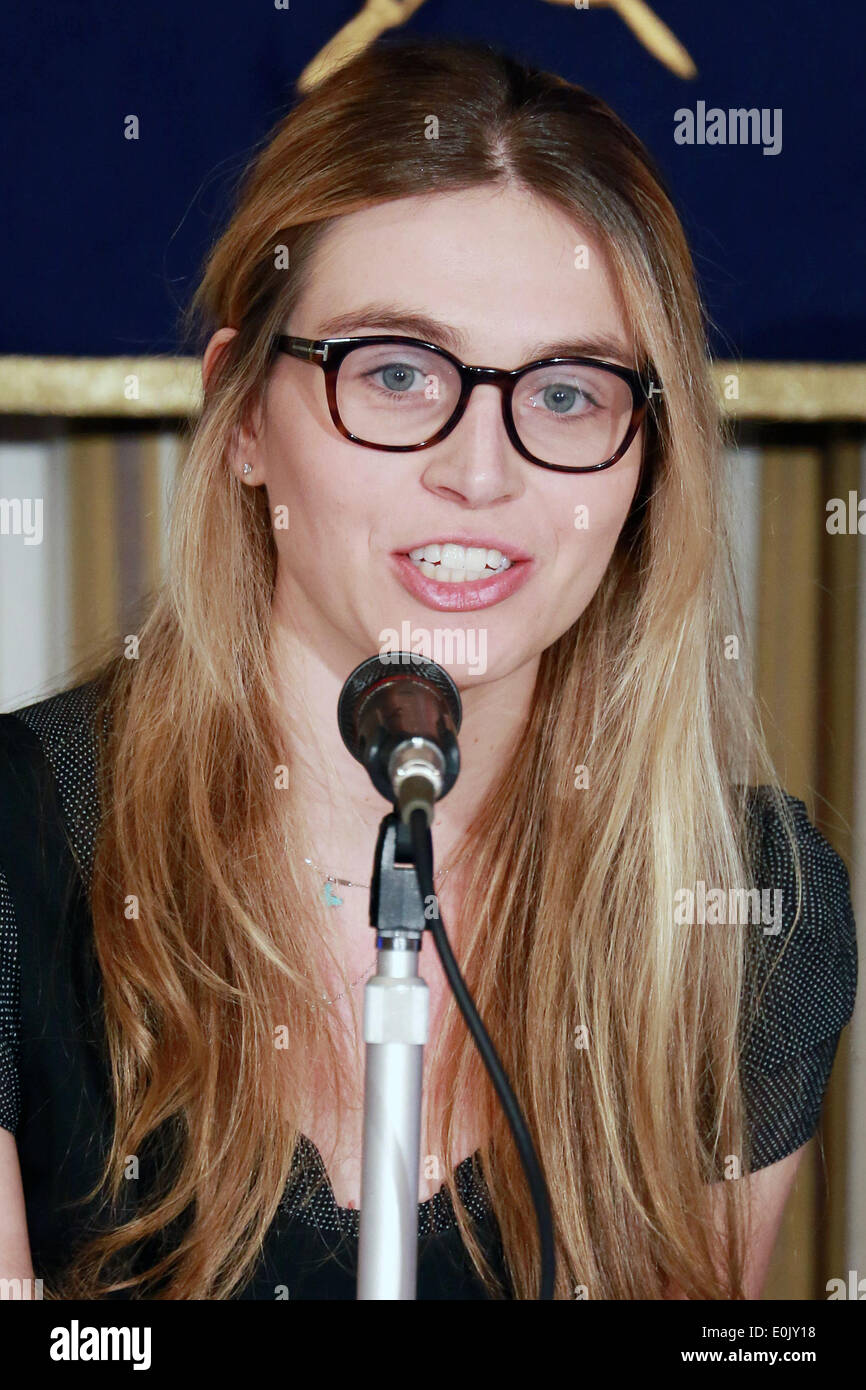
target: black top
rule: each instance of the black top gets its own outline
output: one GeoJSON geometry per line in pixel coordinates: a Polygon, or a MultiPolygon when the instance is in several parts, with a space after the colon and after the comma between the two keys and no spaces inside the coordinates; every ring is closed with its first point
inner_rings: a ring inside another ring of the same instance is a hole
{"type": "MultiPolygon", "coordinates": [[[[35,1272],[58,1270],[68,1246],[68,1218],[60,1215],[61,1198],[81,1191],[101,1171],[93,1133],[110,1133],[107,1074],[94,1029],[99,969],[87,959],[93,927],[87,903],[99,817],[93,719],[96,687],[89,683],[0,717],[0,1124],[17,1135],[35,1272]],[[64,1189],[56,1175],[79,1146],[86,1153],[64,1189]]],[[[803,1145],[815,1132],[841,1030],[853,1011],[857,971],[856,939],[846,867],[809,820],[803,803],[790,797],[803,869],[803,915],[774,972],[774,955],[788,934],[796,905],[794,875],[787,840],[765,789],[755,788],[749,800],[756,837],[755,887],[782,890],[782,928],[775,936],[759,929],[745,933],[748,942],[760,941],[760,965],[750,958],[747,990],[766,984],[756,1025],[743,1045],[741,1061],[753,1168],[766,1167],[803,1145]]],[[[292,1298],[354,1298],[359,1211],[337,1207],[318,1149],[302,1136],[293,1171],[253,1280],[239,1297],[273,1299],[284,1285],[292,1298]]],[[[486,1297],[465,1255],[448,1193],[443,1190],[419,1206],[419,1298],[460,1299],[486,1297]]],[[[479,1238],[508,1292],[496,1225],[483,1178],[472,1156],[457,1167],[454,1180],[477,1225],[479,1238]]]]}

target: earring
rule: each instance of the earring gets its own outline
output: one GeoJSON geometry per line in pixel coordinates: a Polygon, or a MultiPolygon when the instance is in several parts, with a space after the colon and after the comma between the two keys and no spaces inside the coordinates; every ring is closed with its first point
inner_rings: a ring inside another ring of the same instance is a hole
{"type": "Polygon", "coordinates": [[[243,466],[243,472],[245,476],[253,471],[251,464],[247,462],[243,466]]]}

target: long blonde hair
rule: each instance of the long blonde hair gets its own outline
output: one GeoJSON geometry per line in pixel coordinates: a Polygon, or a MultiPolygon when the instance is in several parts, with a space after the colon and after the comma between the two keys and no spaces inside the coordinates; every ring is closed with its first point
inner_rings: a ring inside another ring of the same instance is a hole
{"type": "MultiPolygon", "coordinates": [[[[268,651],[276,553],[264,490],[243,487],[226,462],[241,421],[261,402],[272,360],[270,344],[295,304],[319,236],[332,219],[392,198],[515,181],[565,212],[601,240],[610,258],[640,354],[664,385],[649,417],[643,481],[606,573],[584,614],[542,655],[532,711],[512,761],[471,827],[460,965],[526,1114],[551,1190],[558,1246],[557,1298],[661,1298],[672,1281],[692,1299],[743,1297],[744,1212],[739,1182],[712,1183],[730,1154],[749,1166],[736,1052],[742,983],[742,930],[673,925],[674,893],[688,883],[749,884],[746,782],[775,784],[743,661],[726,660],[725,636],[745,633],[732,564],[720,413],[708,366],[704,315],[684,234],[663,183],[642,144],[601,100],[551,74],[527,69],[489,45],[400,39],[378,42],[299,102],[272,132],[241,185],[232,219],[210,253],[190,314],[205,334],[224,324],[239,330],[222,356],[177,483],[168,572],[142,627],[137,660],[116,654],[99,668],[109,732],[99,751],[102,807],[91,901],[116,1104],[114,1137],[101,1191],[114,1220],[80,1252],[63,1286],[64,1296],[96,1297],[113,1287],[162,1298],[230,1298],[250,1277],[288,1179],[300,1126],[285,1114],[303,1093],[307,1060],[325,1050],[337,1074],[339,1050],[312,944],[320,928],[296,870],[301,838],[275,792],[274,769],[289,762],[268,651]],[[126,1160],[160,1132],[174,1136],[158,1187],[128,1221],[118,1214],[126,1160]],[[182,1237],[149,1268],[124,1273],[124,1258],[182,1218],[182,1237]],[[274,1029],[288,1022],[292,1048],[275,1049],[274,1029]],[[575,765],[588,767],[589,789],[575,789],[575,765]],[[439,139],[424,138],[429,114],[439,116],[439,139]],[[133,921],[123,911],[129,894],[139,904],[133,921]],[[713,1223],[721,1191],[723,1231],[713,1223]]],[[[458,1117],[475,1105],[492,1139],[481,1157],[516,1296],[535,1297],[539,1276],[535,1218],[513,1142],[457,1008],[451,1003],[434,1046],[436,1153],[451,1154],[458,1117]]],[[[448,1175],[462,1236],[493,1297],[498,1291],[448,1175]]]]}

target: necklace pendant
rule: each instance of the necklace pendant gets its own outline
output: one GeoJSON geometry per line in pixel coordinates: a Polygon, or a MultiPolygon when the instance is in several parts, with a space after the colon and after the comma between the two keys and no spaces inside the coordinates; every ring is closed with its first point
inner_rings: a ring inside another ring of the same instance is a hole
{"type": "Polygon", "coordinates": [[[326,880],[322,886],[322,897],[325,904],[330,907],[340,907],[343,903],[343,899],[334,893],[331,883],[326,880]]]}

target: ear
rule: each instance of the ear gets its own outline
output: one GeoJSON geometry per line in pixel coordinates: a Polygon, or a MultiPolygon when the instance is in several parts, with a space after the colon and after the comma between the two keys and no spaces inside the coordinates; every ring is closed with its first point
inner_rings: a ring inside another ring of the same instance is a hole
{"type": "Polygon", "coordinates": [[[237,334],[237,330],[225,326],[212,335],[205,349],[202,361],[202,377],[203,389],[206,394],[217,360],[227,345],[237,334]]]}
{"type": "MultiPolygon", "coordinates": [[[[228,344],[237,334],[238,329],[223,327],[213,334],[205,349],[202,360],[202,381],[205,394],[212,379],[214,370],[220,356],[228,344]]],[[[235,447],[232,453],[232,466],[243,480],[255,485],[262,479],[256,479],[255,469],[251,475],[245,476],[242,471],[244,463],[251,462],[255,444],[255,431],[245,423],[238,429],[235,447]]]]}

